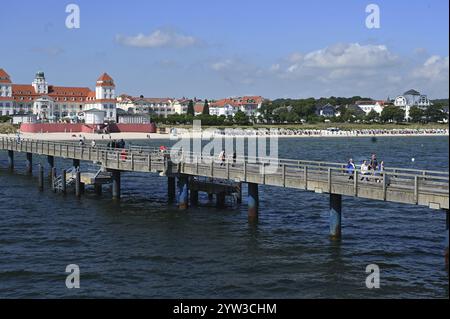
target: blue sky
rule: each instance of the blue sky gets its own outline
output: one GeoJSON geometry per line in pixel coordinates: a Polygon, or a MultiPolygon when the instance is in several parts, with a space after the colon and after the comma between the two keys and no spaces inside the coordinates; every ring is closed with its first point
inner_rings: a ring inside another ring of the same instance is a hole
{"type": "Polygon", "coordinates": [[[9,1],[2,4],[0,11],[0,27],[2,31],[2,49],[0,53],[0,68],[4,68],[16,83],[31,83],[36,70],[44,70],[50,84],[93,87],[98,76],[105,71],[115,78],[118,92],[151,97],[198,97],[217,98],[250,94],[260,95],[270,98],[284,97],[301,98],[307,97],[360,95],[381,98],[392,97],[413,87],[433,98],[447,98],[449,94],[449,7],[448,0],[417,0],[363,1],[359,0],[271,1],[242,0],[214,1],[140,1],[136,0],[120,1],[9,1]],[[65,8],[68,3],[78,4],[81,11],[81,28],[67,29],[65,8]],[[373,2],[380,7],[380,29],[368,29],[365,24],[366,16],[365,7],[373,2]]]}

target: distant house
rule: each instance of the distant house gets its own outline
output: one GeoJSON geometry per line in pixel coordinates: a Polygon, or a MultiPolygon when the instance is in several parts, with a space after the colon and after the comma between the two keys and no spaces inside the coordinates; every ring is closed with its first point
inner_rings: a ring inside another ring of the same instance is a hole
{"type": "Polygon", "coordinates": [[[346,106],[346,109],[352,111],[354,115],[359,116],[364,116],[366,114],[364,110],[359,107],[359,106],[355,104],[351,104],[346,106]]]}
{"type": "Polygon", "coordinates": [[[326,117],[332,117],[336,116],[336,109],[334,106],[329,103],[328,104],[321,106],[316,106],[316,115],[326,117]]]}
{"type": "Polygon", "coordinates": [[[194,104],[194,113],[195,115],[199,115],[203,113],[204,106],[204,102],[200,101],[199,101],[194,104]]]}
{"type": "Polygon", "coordinates": [[[372,110],[378,113],[380,115],[385,106],[386,102],[381,100],[365,100],[363,101],[356,101],[355,104],[356,105],[365,112],[367,116],[372,110]]]}

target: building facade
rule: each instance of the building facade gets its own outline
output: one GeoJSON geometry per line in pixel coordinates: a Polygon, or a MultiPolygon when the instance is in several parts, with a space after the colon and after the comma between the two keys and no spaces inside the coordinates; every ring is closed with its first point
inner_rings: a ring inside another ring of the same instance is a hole
{"type": "Polygon", "coordinates": [[[376,113],[381,114],[385,106],[386,102],[381,100],[368,100],[364,101],[356,101],[355,103],[358,107],[364,111],[367,116],[371,111],[375,111],[376,113]]]}
{"type": "Polygon", "coordinates": [[[412,106],[414,106],[424,110],[429,107],[431,103],[427,97],[419,92],[415,90],[411,89],[402,95],[396,97],[394,101],[394,105],[401,108],[405,111],[405,119],[408,120],[410,119],[409,113],[412,106]]]}
{"type": "Polygon", "coordinates": [[[105,120],[112,121],[116,121],[116,106],[115,85],[113,79],[106,73],[102,74],[96,81],[96,86],[94,91],[87,87],[68,87],[49,85],[46,80],[44,72],[37,72],[31,85],[23,84],[13,84],[10,77],[3,69],[0,69],[0,115],[31,114],[37,115],[37,120],[47,122],[56,122],[65,121],[76,122],[84,118],[84,111],[92,109],[101,110],[105,112],[105,120]]]}

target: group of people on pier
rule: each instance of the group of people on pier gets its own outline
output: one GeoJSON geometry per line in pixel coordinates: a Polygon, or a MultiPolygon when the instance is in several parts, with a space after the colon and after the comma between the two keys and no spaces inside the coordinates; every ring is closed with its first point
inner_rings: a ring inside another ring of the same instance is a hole
{"type": "MultiPolygon", "coordinates": [[[[383,176],[384,168],[384,161],[378,162],[377,157],[375,153],[372,153],[370,161],[363,160],[360,166],[360,173],[361,175],[360,180],[362,181],[364,180],[369,181],[373,177],[374,182],[380,182],[383,176]]],[[[354,174],[356,167],[352,159],[350,158],[347,163],[346,170],[347,174],[349,174],[349,179],[354,180],[354,174]]]]}

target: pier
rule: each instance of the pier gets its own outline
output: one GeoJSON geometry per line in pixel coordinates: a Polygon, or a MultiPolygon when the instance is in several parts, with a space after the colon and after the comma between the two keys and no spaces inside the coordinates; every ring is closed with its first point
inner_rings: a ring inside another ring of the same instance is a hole
{"type": "MultiPolygon", "coordinates": [[[[85,185],[94,185],[95,192],[101,194],[103,184],[112,184],[112,198],[119,200],[121,193],[121,173],[134,172],[156,173],[168,177],[168,202],[176,201],[180,209],[187,209],[198,204],[198,192],[206,192],[211,200],[215,194],[217,208],[224,208],[226,196],[235,198],[238,204],[242,201],[242,186],[247,184],[248,222],[257,222],[259,215],[259,185],[265,185],[309,191],[329,196],[329,237],[334,240],[339,240],[342,235],[342,216],[343,196],[348,196],[374,200],[424,206],[446,213],[446,233],[448,238],[449,189],[449,172],[386,167],[381,176],[365,175],[363,180],[357,168],[351,176],[346,172],[343,163],[322,162],[291,159],[276,159],[277,166],[276,170],[266,170],[271,158],[238,157],[234,160],[217,161],[215,157],[187,152],[183,152],[181,161],[172,161],[169,152],[162,152],[157,148],[137,147],[122,149],[113,149],[102,146],[79,145],[75,143],[34,140],[17,140],[13,138],[0,138],[0,149],[7,152],[9,169],[14,170],[14,152],[26,153],[27,172],[32,173],[32,155],[47,156],[47,164],[54,189],[65,193],[69,185],[75,183],[76,196],[80,196],[85,185]],[[56,156],[73,160],[73,170],[69,174],[63,170],[59,176],[53,162],[56,156]],[[80,172],[80,161],[88,161],[99,165],[99,171],[94,175],[80,172]]],[[[448,239],[446,252],[448,261],[448,239]]]]}

